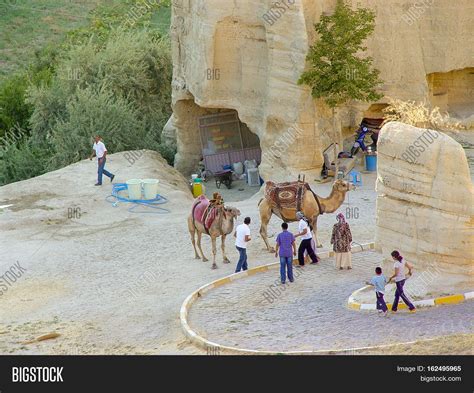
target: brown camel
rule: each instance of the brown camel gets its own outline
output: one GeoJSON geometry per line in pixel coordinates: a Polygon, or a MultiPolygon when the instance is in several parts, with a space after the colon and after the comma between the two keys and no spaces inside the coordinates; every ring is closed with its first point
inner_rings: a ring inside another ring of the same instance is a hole
{"type": "MultiPolygon", "coordinates": [[[[317,248],[323,245],[317,242],[317,219],[320,214],[325,213],[331,213],[337,210],[342,204],[348,191],[356,189],[353,184],[343,180],[336,180],[333,185],[331,193],[327,199],[317,196],[322,212],[320,210],[314,193],[310,191],[305,192],[301,205],[301,210],[310,222],[313,228],[313,232],[317,243],[317,248]]],[[[274,252],[274,248],[270,246],[267,237],[267,227],[273,213],[281,219],[284,217],[287,222],[292,222],[297,221],[296,214],[296,201],[294,207],[278,209],[272,206],[272,202],[265,197],[259,203],[259,209],[261,221],[260,234],[267,248],[270,252],[274,252]]]]}
{"type": "Polygon", "coordinates": [[[191,213],[188,218],[188,229],[190,233],[196,259],[201,259],[196,248],[195,235],[197,231],[197,245],[202,256],[204,262],[208,261],[203,252],[201,246],[201,237],[203,233],[208,235],[211,237],[213,258],[212,270],[217,268],[216,259],[216,239],[221,236],[221,246],[223,258],[223,263],[230,263],[230,260],[226,257],[225,250],[225,242],[226,236],[232,233],[234,226],[234,219],[240,215],[240,211],[238,209],[231,207],[225,207],[222,205],[219,210],[215,219],[210,227],[207,231],[203,224],[195,220],[194,221],[191,213]]]}

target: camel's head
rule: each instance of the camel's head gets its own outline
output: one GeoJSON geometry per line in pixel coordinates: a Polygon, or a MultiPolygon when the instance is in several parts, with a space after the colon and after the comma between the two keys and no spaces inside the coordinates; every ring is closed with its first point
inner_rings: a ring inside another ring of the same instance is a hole
{"type": "Polygon", "coordinates": [[[224,211],[226,218],[230,216],[232,218],[237,218],[241,214],[239,210],[236,208],[228,206],[226,206],[225,208],[224,206],[224,211]]]}
{"type": "Polygon", "coordinates": [[[355,185],[349,182],[344,180],[339,179],[334,182],[333,187],[336,190],[340,192],[345,192],[343,193],[356,189],[355,185]]]}

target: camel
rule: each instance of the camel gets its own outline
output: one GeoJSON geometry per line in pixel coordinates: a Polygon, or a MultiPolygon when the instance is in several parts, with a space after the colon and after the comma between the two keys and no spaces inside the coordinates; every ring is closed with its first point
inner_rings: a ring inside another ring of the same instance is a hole
{"type": "Polygon", "coordinates": [[[238,209],[221,205],[218,209],[217,215],[210,227],[206,230],[203,224],[194,219],[193,218],[193,213],[190,214],[187,220],[192,243],[195,253],[195,259],[201,259],[196,247],[195,237],[197,233],[197,246],[202,256],[202,261],[207,262],[208,260],[204,255],[201,246],[201,238],[203,233],[211,236],[213,259],[212,269],[217,269],[216,258],[216,239],[221,236],[221,247],[223,258],[223,263],[230,263],[230,261],[227,257],[225,251],[225,244],[226,236],[232,233],[234,226],[234,219],[240,215],[240,211],[238,209]]]}
{"type": "MultiPolygon", "coordinates": [[[[318,242],[316,234],[317,230],[317,219],[320,214],[325,213],[331,213],[337,210],[343,203],[347,192],[356,188],[353,184],[339,179],[334,182],[331,193],[327,198],[318,197],[313,191],[306,191],[301,204],[301,210],[308,219],[313,228],[313,232],[318,248],[323,246],[318,242]],[[320,211],[316,197],[319,201],[322,212],[320,211]]],[[[269,244],[267,236],[267,227],[273,213],[281,219],[290,222],[297,221],[296,214],[296,201],[294,207],[288,208],[282,208],[281,211],[272,206],[272,202],[265,197],[259,201],[259,209],[261,221],[260,234],[265,243],[267,250],[274,253],[274,249],[269,244]]]]}

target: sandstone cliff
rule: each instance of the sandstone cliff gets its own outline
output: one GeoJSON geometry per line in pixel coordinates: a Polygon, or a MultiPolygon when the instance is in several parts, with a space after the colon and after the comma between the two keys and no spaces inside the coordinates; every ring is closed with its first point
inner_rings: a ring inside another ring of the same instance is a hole
{"type": "MultiPolygon", "coordinates": [[[[277,2],[270,0],[174,0],[171,30],[174,62],[173,94],[174,126],[177,132],[178,153],[175,166],[184,173],[192,171],[200,156],[201,148],[197,118],[201,115],[217,111],[234,109],[250,130],[259,136],[263,155],[261,174],[267,178],[271,172],[273,180],[282,180],[297,172],[319,173],[322,163],[322,151],[336,138],[328,109],[312,99],[308,88],[296,84],[306,65],[305,59],[309,47],[314,40],[314,25],[322,13],[332,12],[336,0],[288,0],[277,2]],[[296,137],[288,138],[288,130],[297,127],[300,131],[296,137]]],[[[430,100],[461,118],[472,116],[474,97],[474,2],[470,0],[425,0],[414,3],[407,0],[352,0],[353,5],[359,3],[376,11],[376,31],[367,43],[368,50],[385,83],[381,91],[386,95],[378,104],[387,103],[387,97],[415,100],[430,100]]],[[[338,110],[338,125],[348,137],[371,105],[358,103],[338,110]]]]}
{"type": "Polygon", "coordinates": [[[474,187],[471,181],[467,160],[461,145],[445,134],[436,131],[417,128],[399,122],[391,122],[384,126],[380,133],[378,153],[376,244],[389,260],[391,250],[398,250],[420,269],[440,273],[449,273],[472,276],[474,272],[474,187]]]}

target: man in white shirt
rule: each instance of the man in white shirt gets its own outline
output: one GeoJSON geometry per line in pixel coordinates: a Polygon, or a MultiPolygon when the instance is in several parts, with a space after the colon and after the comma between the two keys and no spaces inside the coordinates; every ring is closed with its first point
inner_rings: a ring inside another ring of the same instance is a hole
{"type": "Polygon", "coordinates": [[[251,221],[250,217],[246,217],[243,224],[237,226],[236,230],[234,233],[234,237],[236,237],[235,245],[239,253],[239,258],[235,272],[239,272],[242,270],[248,270],[246,250],[247,244],[251,239],[250,236],[250,230],[249,225],[251,221]]]}
{"type": "Polygon", "coordinates": [[[98,159],[98,180],[95,186],[99,186],[102,185],[102,176],[103,174],[109,177],[111,182],[112,182],[115,176],[111,173],[106,170],[105,169],[107,150],[99,135],[94,137],[95,141],[93,148],[93,152],[89,158],[91,161],[95,154],[98,159]]]}
{"type": "Polygon", "coordinates": [[[299,211],[296,214],[296,216],[299,220],[298,228],[299,232],[295,236],[295,238],[301,235],[302,239],[298,251],[299,267],[304,266],[304,254],[306,250],[312,261],[311,264],[315,264],[318,263],[318,259],[311,245],[312,234],[311,229],[303,213],[299,211]]]}

